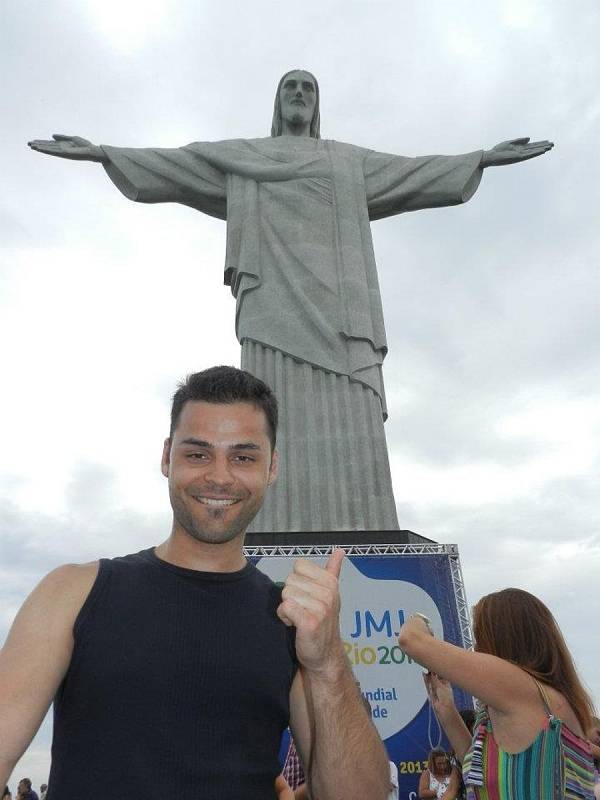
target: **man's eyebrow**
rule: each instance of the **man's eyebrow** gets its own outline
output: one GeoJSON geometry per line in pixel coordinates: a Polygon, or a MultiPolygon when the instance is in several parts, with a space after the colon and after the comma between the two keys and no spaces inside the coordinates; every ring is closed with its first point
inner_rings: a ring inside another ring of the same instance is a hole
{"type": "MultiPolygon", "coordinates": [[[[214,445],[209,442],[194,437],[190,437],[181,441],[180,445],[188,445],[205,448],[214,449],[214,445]]],[[[233,450],[260,450],[262,449],[260,445],[254,442],[241,442],[230,445],[228,449],[233,450]]]]}
{"type": "Polygon", "coordinates": [[[213,446],[212,444],[206,441],[198,439],[193,437],[190,437],[185,439],[180,442],[181,445],[191,445],[199,447],[212,448],[213,446]]]}

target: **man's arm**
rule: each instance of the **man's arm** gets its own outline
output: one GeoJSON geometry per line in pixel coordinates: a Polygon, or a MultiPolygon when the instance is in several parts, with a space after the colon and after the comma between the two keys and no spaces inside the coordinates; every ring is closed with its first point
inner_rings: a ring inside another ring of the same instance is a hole
{"type": "Polygon", "coordinates": [[[286,624],[296,626],[296,649],[300,665],[290,695],[290,725],[307,775],[308,793],[313,800],[344,800],[350,797],[367,797],[371,800],[387,800],[390,790],[389,765],[385,749],[365,707],[342,644],[339,629],[339,601],[338,578],[344,553],[338,549],[331,556],[324,570],[306,559],[297,560],[284,588],[278,614],[286,624]]]}
{"type": "Polygon", "coordinates": [[[0,782],[5,787],[15,765],[27,748],[38,729],[68,668],[73,648],[73,623],[94,582],[99,567],[94,563],[83,565],[69,565],[58,568],[45,577],[27,599],[18,613],[0,654],[0,782]]]}

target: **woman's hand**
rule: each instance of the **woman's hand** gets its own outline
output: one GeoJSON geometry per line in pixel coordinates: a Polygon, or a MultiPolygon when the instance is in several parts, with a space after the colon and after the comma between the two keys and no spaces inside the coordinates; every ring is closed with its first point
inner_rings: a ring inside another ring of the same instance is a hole
{"type": "Polygon", "coordinates": [[[428,618],[424,615],[420,613],[416,613],[410,615],[403,625],[400,631],[399,638],[413,634],[427,634],[433,637],[434,635],[428,618]]]}
{"type": "Polygon", "coordinates": [[[425,686],[432,706],[436,714],[440,720],[446,719],[453,714],[456,710],[452,688],[449,682],[433,673],[428,673],[423,675],[425,686]]]}
{"type": "Polygon", "coordinates": [[[460,716],[455,706],[452,688],[449,682],[433,673],[428,673],[423,676],[430,702],[458,760],[462,762],[471,742],[471,733],[460,716]]]}

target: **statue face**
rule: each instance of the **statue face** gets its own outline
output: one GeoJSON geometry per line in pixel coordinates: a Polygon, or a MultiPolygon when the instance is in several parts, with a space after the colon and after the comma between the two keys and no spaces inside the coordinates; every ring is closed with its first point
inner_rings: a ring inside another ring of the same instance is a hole
{"type": "Polygon", "coordinates": [[[316,101],[316,89],[313,79],[308,73],[301,71],[294,71],[287,76],[280,90],[280,102],[282,119],[294,126],[299,126],[310,124],[314,113],[316,101]]]}

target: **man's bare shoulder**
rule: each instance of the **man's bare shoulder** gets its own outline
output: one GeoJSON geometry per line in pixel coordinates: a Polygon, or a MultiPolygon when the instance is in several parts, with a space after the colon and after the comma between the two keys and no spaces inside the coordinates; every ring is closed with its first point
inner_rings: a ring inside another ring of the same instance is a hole
{"type": "Polygon", "coordinates": [[[78,611],[90,592],[98,575],[99,561],[94,561],[80,564],[71,563],[62,565],[49,572],[40,582],[32,594],[36,595],[47,603],[60,608],[78,611]]]}
{"type": "Polygon", "coordinates": [[[43,581],[47,581],[49,586],[58,585],[65,587],[69,585],[74,585],[94,580],[98,573],[100,561],[95,561],[80,563],[69,563],[58,566],[46,575],[43,581]]]}
{"type": "Polygon", "coordinates": [[[55,653],[55,663],[67,667],[73,644],[73,628],[75,621],[93,586],[98,573],[99,561],[83,564],[66,564],[55,569],[46,575],[27,597],[16,616],[3,649],[4,659],[9,658],[15,653],[44,651],[55,653]]]}
{"type": "Polygon", "coordinates": [[[45,576],[27,598],[18,612],[4,644],[0,649],[0,708],[4,725],[0,761],[0,772],[3,772],[2,754],[7,754],[6,765],[10,768],[24,751],[37,729],[68,670],[74,646],[73,625],[95,581],[99,566],[98,561],[84,564],[66,564],[55,569],[45,576]]]}

